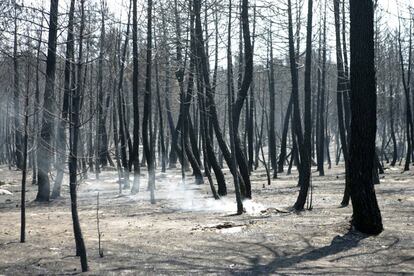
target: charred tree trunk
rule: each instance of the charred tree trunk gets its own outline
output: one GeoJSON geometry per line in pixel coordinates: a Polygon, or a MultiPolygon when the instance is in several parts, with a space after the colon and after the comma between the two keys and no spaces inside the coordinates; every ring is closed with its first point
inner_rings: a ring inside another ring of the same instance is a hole
{"type": "Polygon", "coordinates": [[[73,24],[75,4],[75,0],[71,0],[69,15],[68,30],[66,46],[66,54],[64,74],[64,84],[62,113],[59,122],[58,126],[57,141],[58,154],[57,161],[57,173],[51,197],[54,199],[60,197],[61,193],[61,187],[63,179],[64,173],[64,166],[66,155],[66,136],[65,129],[66,123],[68,119],[69,113],[69,98],[71,90],[74,88],[73,82],[74,80],[73,70],[74,58],[74,38],[73,31],[74,27],[73,24]]]}
{"type": "Polygon", "coordinates": [[[132,82],[133,104],[133,149],[131,155],[130,161],[134,168],[134,180],[131,192],[133,194],[139,193],[140,179],[140,173],[139,150],[139,112],[139,95],[138,84],[139,70],[138,47],[138,34],[137,11],[137,0],[133,0],[133,24],[132,28],[133,44],[133,78],[132,82]]]}
{"type": "MultiPolygon", "coordinates": [[[[272,32],[270,29],[269,40],[270,55],[269,66],[269,116],[270,114],[268,131],[269,139],[269,145],[270,157],[271,167],[273,171],[273,178],[276,179],[277,177],[277,157],[276,148],[275,115],[275,83],[273,53],[272,32]]],[[[271,25],[270,28],[271,30],[271,25]]]]}
{"type": "Polygon", "coordinates": [[[293,99],[292,94],[289,99],[286,115],[284,117],[283,129],[282,134],[281,145],[279,158],[278,165],[278,173],[282,173],[284,170],[284,166],[286,159],[287,149],[286,151],[287,145],[287,140],[289,128],[289,124],[292,112],[293,106],[293,99]]]}
{"type": "MultiPolygon", "coordinates": [[[[411,95],[411,73],[412,51],[412,32],[409,33],[409,37],[408,62],[407,60],[408,65],[407,74],[404,63],[404,59],[402,49],[401,32],[399,29],[398,34],[398,38],[399,52],[401,71],[403,87],[406,101],[406,107],[405,111],[406,115],[406,129],[407,149],[405,163],[404,167],[404,171],[408,171],[410,165],[413,149],[414,127],[412,119],[412,112],[410,100],[411,95]]],[[[410,19],[410,27],[412,26],[410,19]]]]}
{"type": "Polygon", "coordinates": [[[130,188],[129,179],[129,168],[130,170],[128,159],[127,151],[128,133],[127,135],[126,121],[124,107],[125,109],[124,100],[124,74],[126,63],[126,57],[129,41],[130,25],[130,21],[131,5],[128,13],[128,20],[126,33],[125,40],[122,51],[121,55],[119,76],[118,85],[117,92],[118,90],[118,108],[119,130],[120,153],[122,168],[123,166],[123,176],[124,184],[123,188],[130,188]]]}
{"type": "Polygon", "coordinates": [[[249,28],[248,5],[248,0],[242,0],[241,13],[241,20],[244,44],[244,72],[240,88],[236,99],[232,106],[232,119],[234,131],[234,137],[235,149],[237,157],[237,161],[245,186],[245,194],[246,198],[251,198],[251,188],[250,177],[246,158],[243,152],[239,135],[239,125],[240,117],[244,102],[246,100],[252,79],[253,75],[253,55],[249,28]]]}
{"type": "Polygon", "coordinates": [[[30,60],[27,63],[27,86],[25,98],[25,106],[24,125],[23,148],[22,172],[21,201],[21,217],[20,238],[20,242],[23,243],[25,242],[26,232],[26,190],[27,168],[28,144],[28,135],[29,113],[29,98],[30,76],[30,60]]]}
{"type": "Polygon", "coordinates": [[[17,54],[18,48],[18,40],[17,36],[18,30],[18,22],[17,9],[21,9],[15,1],[14,8],[14,31],[13,36],[14,34],[13,53],[13,82],[14,80],[13,87],[13,95],[14,117],[14,126],[15,136],[14,134],[15,142],[15,161],[17,169],[23,169],[23,151],[22,136],[20,126],[20,86],[19,82],[20,82],[19,74],[18,53],[17,54]]]}
{"type": "Polygon", "coordinates": [[[299,173],[299,186],[302,186],[305,180],[303,170],[303,160],[306,165],[306,159],[303,144],[303,135],[301,123],[301,119],[299,101],[299,91],[297,63],[294,42],[293,30],[292,13],[292,7],[291,2],[292,1],[288,0],[288,4],[289,38],[289,53],[290,67],[292,87],[293,115],[292,121],[292,125],[293,139],[296,141],[297,151],[300,159],[297,165],[299,173]]]}
{"type": "Polygon", "coordinates": [[[83,95],[83,87],[81,83],[82,76],[83,52],[84,20],[84,0],[81,0],[81,20],[80,27],[79,50],[79,58],[77,66],[77,82],[76,89],[72,91],[71,104],[70,127],[70,139],[69,167],[71,210],[76,249],[76,255],[81,257],[80,258],[82,270],[84,272],[88,271],[88,266],[85,243],[84,242],[80,225],[77,207],[77,189],[78,181],[77,183],[78,168],[77,170],[78,162],[78,148],[80,123],[80,112],[81,102],[83,95]]]}
{"type": "Polygon", "coordinates": [[[45,202],[49,201],[50,197],[50,184],[49,179],[50,163],[53,158],[53,148],[52,143],[54,135],[54,118],[56,109],[54,92],[55,88],[56,53],[57,36],[58,4],[58,0],[51,0],[50,11],[48,46],[48,51],[46,63],[46,82],[44,96],[44,101],[43,114],[38,153],[38,192],[36,197],[36,201],[45,202]]]}
{"type": "Polygon", "coordinates": [[[96,152],[96,168],[99,174],[100,166],[107,167],[108,146],[108,140],[105,122],[104,109],[105,104],[104,101],[104,93],[105,95],[103,84],[104,77],[103,76],[104,57],[105,29],[105,7],[104,5],[100,8],[102,9],[101,22],[100,52],[99,54],[98,69],[98,83],[97,122],[96,152]]]}
{"type": "Polygon", "coordinates": [[[373,1],[369,0],[350,0],[350,19],[351,29],[350,33],[351,59],[351,130],[349,163],[350,187],[350,192],[352,200],[353,212],[352,224],[357,230],[367,234],[378,235],[383,229],[381,215],[378,205],[373,184],[372,172],[374,163],[375,153],[376,125],[376,84],[374,59],[373,20],[374,16],[373,1]]]}
{"type": "MultiPolygon", "coordinates": [[[[196,42],[197,52],[200,58],[201,72],[202,77],[204,81],[205,89],[207,97],[207,103],[210,107],[210,114],[216,138],[221,151],[226,162],[231,171],[232,174],[237,174],[239,179],[240,185],[242,189],[247,181],[246,176],[248,177],[249,173],[245,174],[241,177],[239,172],[233,168],[232,163],[232,156],[223,137],[222,131],[219,122],[214,96],[211,85],[210,81],[207,57],[204,50],[204,42],[202,28],[201,23],[200,12],[195,11],[195,23],[196,42]]],[[[194,5],[199,4],[195,2],[200,0],[194,0],[194,5]]]]}
{"type": "Polygon", "coordinates": [[[390,128],[390,132],[393,145],[393,155],[392,160],[390,165],[393,166],[396,164],[398,156],[398,151],[396,138],[394,126],[394,103],[393,96],[394,98],[393,89],[393,85],[391,84],[389,88],[389,110],[390,128]]]}
{"type": "Polygon", "coordinates": [[[318,140],[317,165],[320,176],[324,176],[324,164],[326,135],[325,134],[326,130],[325,129],[325,101],[326,95],[325,97],[326,85],[326,55],[327,57],[326,48],[326,3],[325,5],[325,14],[323,20],[323,24],[322,45],[322,64],[319,66],[322,66],[320,74],[321,74],[321,83],[319,99],[319,109],[318,107],[319,112],[317,115],[319,124],[317,136],[318,136],[318,140]]]}
{"type": "Polygon", "coordinates": [[[337,69],[337,102],[338,122],[338,126],[340,137],[340,141],[345,164],[345,175],[346,173],[345,187],[343,199],[341,203],[342,206],[347,206],[349,202],[348,171],[348,145],[346,130],[346,123],[344,119],[344,99],[347,88],[347,78],[345,74],[343,60],[343,56],[341,43],[340,30],[340,16],[339,5],[340,0],[334,0],[335,31],[336,41],[336,47],[337,69]]]}
{"type": "Polygon", "coordinates": [[[311,80],[312,58],[312,30],[313,8],[313,0],[309,0],[308,3],[307,34],[306,43],[305,77],[305,86],[304,115],[304,133],[303,148],[301,152],[302,181],[300,184],[300,191],[296,202],[294,206],[295,210],[303,210],[308,194],[310,184],[311,176],[311,166],[312,132],[311,99],[312,93],[311,80]]]}
{"type": "MultiPolygon", "coordinates": [[[[174,0],[174,13],[175,19],[176,43],[176,58],[178,65],[178,67],[175,73],[176,78],[179,84],[180,93],[181,97],[184,93],[184,76],[185,66],[183,63],[183,58],[181,40],[181,22],[178,10],[178,1],[174,0]]],[[[178,148],[177,146],[179,141],[178,140],[179,133],[178,133],[177,129],[180,123],[181,122],[177,122],[177,128],[173,128],[173,123],[171,127],[172,117],[170,121],[171,137],[171,147],[169,157],[169,167],[175,169],[176,165],[179,152],[177,152],[178,148]]],[[[186,167],[185,166],[185,162],[184,158],[181,158],[182,168],[186,167]]],[[[182,153],[181,156],[185,156],[182,153]]]]}
{"type": "MultiPolygon", "coordinates": [[[[231,6],[231,0],[229,2],[229,22],[228,29],[229,31],[227,59],[228,68],[227,73],[228,93],[228,97],[229,127],[231,154],[232,154],[231,162],[232,160],[231,166],[233,173],[233,177],[235,189],[237,205],[237,214],[242,214],[244,210],[243,209],[242,196],[239,184],[239,180],[237,174],[237,159],[236,152],[235,139],[236,135],[235,125],[233,121],[234,115],[233,113],[234,111],[232,107],[233,105],[233,96],[234,92],[233,83],[232,62],[231,51],[231,12],[232,4],[231,6]]],[[[198,3],[200,0],[194,0],[194,3],[198,3]]]]}
{"type": "Polygon", "coordinates": [[[146,75],[145,90],[144,105],[143,128],[142,126],[144,152],[146,157],[148,173],[148,187],[150,191],[151,201],[152,204],[155,204],[155,197],[154,193],[155,187],[155,166],[153,150],[154,150],[153,140],[152,119],[152,91],[151,87],[152,73],[152,0],[147,0],[147,39],[146,62],[146,75]]]}
{"type": "MultiPolygon", "coordinates": [[[[37,45],[36,64],[36,71],[35,75],[36,80],[35,87],[35,97],[34,108],[33,125],[36,126],[35,131],[33,142],[33,146],[37,148],[39,139],[38,130],[40,122],[39,121],[40,115],[39,117],[40,107],[40,57],[42,41],[43,33],[43,16],[42,18],[41,25],[41,29],[39,35],[39,40],[37,45]]],[[[38,164],[38,156],[37,151],[34,151],[33,154],[32,178],[32,185],[37,184],[38,164]]]]}
{"type": "Polygon", "coordinates": [[[160,148],[159,150],[161,154],[161,171],[164,173],[166,170],[166,152],[165,145],[164,130],[163,113],[163,109],[161,100],[160,91],[159,81],[160,81],[159,77],[158,60],[155,65],[156,80],[157,80],[156,84],[157,102],[158,108],[159,122],[160,148]]]}

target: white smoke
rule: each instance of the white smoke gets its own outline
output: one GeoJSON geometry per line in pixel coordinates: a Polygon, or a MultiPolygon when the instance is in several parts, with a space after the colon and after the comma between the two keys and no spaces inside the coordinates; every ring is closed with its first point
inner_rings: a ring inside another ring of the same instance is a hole
{"type": "MultiPolygon", "coordinates": [[[[159,182],[159,185],[163,186],[166,190],[168,203],[174,208],[184,211],[207,212],[233,214],[237,212],[237,206],[234,193],[231,193],[224,197],[222,197],[218,200],[214,199],[211,192],[208,184],[200,185],[196,185],[192,183],[183,184],[180,177],[167,177],[168,181],[159,182]]],[[[243,205],[247,214],[260,214],[261,211],[267,208],[263,205],[252,200],[243,200],[243,205]]],[[[226,184],[231,185],[231,181],[226,184]]]]}
{"type": "MultiPolygon", "coordinates": [[[[156,202],[165,206],[179,211],[188,212],[206,212],[228,214],[235,214],[237,210],[237,206],[234,193],[231,188],[232,183],[230,180],[227,184],[230,191],[228,195],[217,200],[214,199],[212,193],[208,184],[200,185],[194,184],[193,178],[189,175],[184,184],[181,178],[181,173],[172,171],[168,173],[157,173],[155,194],[156,202]]],[[[118,192],[117,176],[116,172],[104,172],[98,180],[94,179],[90,179],[86,181],[87,185],[87,191],[94,192],[103,191],[108,191],[109,186],[112,192],[118,192]]],[[[149,201],[149,192],[147,189],[147,176],[142,176],[140,180],[140,192],[136,195],[130,195],[129,190],[124,190],[122,194],[135,201],[149,201]]],[[[267,208],[263,205],[252,200],[244,200],[243,205],[246,213],[252,215],[259,214],[267,208]]],[[[130,177],[130,184],[132,185],[134,176],[131,172],[130,177]]]]}

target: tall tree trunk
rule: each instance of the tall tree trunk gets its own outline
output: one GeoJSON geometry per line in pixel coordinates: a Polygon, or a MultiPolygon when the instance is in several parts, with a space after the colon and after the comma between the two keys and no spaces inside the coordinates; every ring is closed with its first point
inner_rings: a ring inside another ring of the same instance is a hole
{"type": "Polygon", "coordinates": [[[120,153],[122,168],[123,166],[123,176],[124,184],[123,188],[130,188],[129,179],[129,171],[130,167],[128,162],[127,147],[128,137],[126,123],[125,112],[124,107],[125,109],[124,99],[125,95],[124,88],[124,74],[126,63],[126,58],[127,50],[129,42],[130,24],[131,4],[128,12],[128,20],[126,33],[125,40],[122,51],[121,56],[119,77],[118,84],[118,108],[119,130],[120,153]]]}
{"type": "MultiPolygon", "coordinates": [[[[163,114],[163,110],[160,93],[160,86],[159,84],[160,80],[159,76],[158,59],[155,64],[156,82],[157,103],[158,107],[159,123],[160,147],[161,146],[159,150],[161,154],[161,171],[164,172],[166,171],[166,153],[165,144],[164,131],[163,114]]],[[[158,58],[159,60],[159,55],[158,58]]]]}
{"type": "MultiPolygon", "coordinates": [[[[218,192],[217,196],[223,196],[227,195],[227,189],[224,175],[218,162],[215,155],[213,145],[209,131],[208,117],[209,111],[210,106],[206,105],[204,89],[202,86],[202,81],[199,74],[197,80],[199,95],[198,99],[201,112],[200,123],[201,128],[203,153],[204,157],[204,164],[205,172],[208,178],[211,177],[210,166],[213,170],[217,181],[218,187],[218,192]]],[[[198,58],[197,68],[200,72],[200,62],[198,58]]],[[[214,186],[211,188],[215,198],[216,198],[214,186]]],[[[210,185],[212,180],[209,179],[210,185]]]]}
{"type": "Polygon", "coordinates": [[[390,127],[390,131],[391,137],[393,144],[393,155],[392,160],[390,165],[393,166],[395,166],[398,156],[398,151],[396,138],[394,126],[394,103],[393,96],[394,98],[393,90],[393,86],[394,85],[390,84],[389,91],[389,111],[390,127]]]}
{"type": "Polygon", "coordinates": [[[300,185],[300,191],[296,202],[294,206],[295,210],[303,210],[307,197],[310,184],[311,176],[311,157],[312,139],[312,129],[311,102],[312,90],[311,80],[312,58],[312,30],[313,8],[313,0],[308,0],[308,11],[307,26],[306,49],[305,72],[305,86],[304,117],[304,134],[303,147],[301,155],[301,163],[302,169],[301,171],[303,176],[300,185]]]}
{"type": "Polygon", "coordinates": [[[341,43],[340,30],[340,12],[339,8],[340,0],[333,0],[334,2],[335,31],[336,41],[336,48],[337,70],[337,102],[338,122],[338,126],[340,137],[340,141],[345,163],[345,175],[346,173],[345,187],[343,199],[341,203],[342,206],[347,206],[349,203],[349,179],[347,171],[348,171],[348,152],[346,128],[346,123],[344,120],[344,99],[347,88],[347,78],[345,74],[343,60],[343,56],[341,43]]]}
{"type": "Polygon", "coordinates": [[[248,0],[242,0],[241,13],[240,21],[241,20],[244,44],[244,71],[243,77],[239,91],[236,99],[232,106],[232,110],[234,134],[234,140],[238,166],[243,177],[245,186],[246,198],[251,198],[251,186],[249,172],[247,162],[242,150],[241,143],[239,135],[239,125],[240,117],[244,102],[246,100],[252,79],[253,75],[253,55],[250,34],[249,26],[248,7],[248,0]]]}
{"type": "MultiPolygon", "coordinates": [[[[40,107],[40,57],[42,41],[43,33],[43,16],[42,17],[40,31],[38,39],[36,59],[36,71],[35,76],[36,80],[35,87],[35,97],[34,108],[33,125],[36,126],[35,131],[34,137],[33,146],[37,148],[38,144],[39,137],[38,132],[40,122],[39,121],[40,115],[39,117],[40,107]]],[[[37,151],[34,151],[33,154],[32,180],[32,185],[37,184],[38,164],[38,155],[37,151]]],[[[43,9],[41,14],[43,15],[43,9]]]]}
{"type": "MultiPolygon", "coordinates": [[[[183,64],[183,60],[181,40],[181,22],[178,10],[178,0],[174,0],[174,12],[175,20],[176,42],[176,58],[178,65],[178,67],[175,73],[176,78],[179,84],[180,95],[184,95],[184,75],[185,65],[183,64]]],[[[178,136],[178,132],[176,127],[173,132],[173,129],[170,124],[171,133],[172,131],[171,138],[171,147],[169,157],[169,168],[176,168],[177,157],[178,151],[177,153],[178,136]]],[[[182,168],[184,168],[184,158],[182,158],[182,168]]],[[[179,126],[179,122],[177,122],[177,127],[179,126]]],[[[172,119],[169,123],[171,124],[172,119]]]]}
{"type": "Polygon", "coordinates": [[[326,59],[327,55],[326,50],[326,2],[324,8],[325,14],[323,20],[323,32],[322,37],[323,35],[322,44],[322,70],[320,94],[320,98],[319,113],[317,114],[319,123],[319,131],[317,134],[319,138],[318,140],[319,144],[318,146],[317,161],[318,170],[320,176],[324,176],[324,157],[326,136],[325,135],[326,130],[325,129],[325,101],[326,95],[325,97],[326,85],[326,59]]]}
{"type": "Polygon", "coordinates": [[[154,151],[153,139],[152,120],[152,91],[151,87],[152,73],[152,0],[148,0],[147,3],[147,34],[146,67],[146,73],[145,90],[144,105],[143,128],[142,126],[143,136],[143,140],[144,152],[146,157],[148,173],[148,187],[150,191],[150,199],[152,204],[155,204],[155,197],[154,193],[155,185],[155,166],[153,157],[154,157],[153,151],[154,151]]]}
{"type": "MultiPolygon", "coordinates": [[[[204,81],[205,89],[207,97],[207,103],[210,107],[210,114],[216,138],[221,151],[226,162],[231,171],[231,173],[239,175],[239,182],[242,189],[246,185],[245,182],[250,183],[248,170],[244,171],[240,174],[238,171],[233,169],[232,162],[232,156],[223,137],[223,134],[220,126],[213,92],[212,91],[212,87],[210,81],[207,57],[205,53],[204,46],[204,42],[202,29],[201,22],[200,13],[195,10],[196,26],[195,25],[196,41],[197,53],[200,58],[201,72],[202,77],[204,81]]],[[[194,0],[194,6],[196,1],[200,0],[194,0]]]]}
{"type": "Polygon", "coordinates": [[[18,53],[17,54],[18,48],[18,39],[17,35],[18,29],[18,22],[17,9],[20,9],[16,1],[14,5],[14,28],[13,59],[13,73],[14,71],[13,78],[14,84],[13,91],[14,118],[15,144],[15,150],[16,166],[19,170],[23,168],[23,151],[22,136],[20,126],[20,86],[19,82],[20,82],[19,74],[18,53]]]}
{"type": "MultiPolygon", "coordinates": [[[[233,105],[233,97],[234,93],[233,82],[232,61],[231,52],[231,10],[232,6],[231,0],[229,0],[229,8],[228,41],[227,63],[228,67],[227,73],[228,95],[229,128],[230,140],[230,144],[232,157],[232,161],[231,166],[233,173],[233,177],[235,189],[237,205],[237,214],[243,214],[243,205],[241,196],[241,192],[239,184],[239,180],[236,172],[237,170],[237,162],[235,141],[236,133],[235,125],[233,121],[234,116],[233,113],[234,111],[232,107],[233,105]]],[[[194,3],[198,3],[200,0],[194,0],[194,3]]]]}
{"type": "Polygon", "coordinates": [[[292,87],[292,100],[293,110],[292,127],[293,137],[296,142],[297,152],[300,156],[300,160],[298,164],[299,178],[299,187],[304,181],[304,176],[303,169],[301,163],[306,160],[305,153],[303,147],[303,135],[301,123],[301,119],[299,101],[299,91],[297,63],[294,42],[293,30],[292,15],[292,7],[291,2],[292,1],[288,0],[288,20],[289,24],[288,28],[289,34],[289,56],[291,77],[292,87]]]}
{"type": "Polygon", "coordinates": [[[275,83],[273,53],[273,47],[271,26],[270,24],[269,45],[270,50],[269,71],[269,116],[270,114],[268,131],[269,135],[269,147],[270,155],[271,167],[273,171],[273,178],[277,178],[277,157],[276,148],[275,115],[275,83]]]}
{"type": "Polygon", "coordinates": [[[38,153],[38,190],[36,198],[36,201],[45,202],[49,201],[50,197],[50,184],[49,179],[50,163],[53,158],[53,148],[52,143],[54,135],[54,118],[56,110],[55,95],[54,96],[55,88],[56,51],[57,38],[58,0],[51,0],[49,25],[48,50],[46,64],[46,80],[44,96],[43,114],[38,153]]]}
{"type": "Polygon", "coordinates": [[[77,66],[77,82],[76,89],[72,91],[71,104],[70,129],[70,138],[69,169],[70,190],[71,204],[71,210],[76,249],[76,255],[81,257],[80,258],[82,270],[84,272],[88,271],[88,266],[86,249],[82,234],[77,207],[77,186],[78,184],[77,179],[78,171],[77,167],[78,163],[78,148],[80,123],[80,112],[81,102],[83,95],[82,75],[83,53],[83,40],[85,24],[84,23],[84,0],[81,0],[81,14],[79,46],[79,58],[77,66]]]}
{"type": "Polygon", "coordinates": [[[378,235],[383,229],[382,220],[375,193],[372,174],[375,155],[376,123],[376,84],[374,55],[373,24],[374,12],[372,0],[350,0],[350,21],[351,27],[350,36],[351,58],[351,131],[349,159],[350,190],[352,201],[353,211],[352,224],[357,230],[367,234],[378,235]]]}
{"type": "MultiPolygon", "coordinates": [[[[412,33],[410,30],[409,37],[408,62],[407,60],[408,66],[407,73],[405,73],[405,69],[404,60],[402,49],[401,32],[399,28],[398,34],[398,38],[399,52],[402,80],[405,97],[406,103],[406,131],[407,147],[406,158],[404,167],[404,171],[408,171],[410,165],[413,148],[413,144],[412,140],[414,136],[414,131],[412,117],[412,111],[410,101],[411,93],[411,73],[412,51],[412,33]]],[[[412,26],[410,19],[410,27],[412,26]]]]}
{"type": "Polygon", "coordinates": [[[289,128],[289,124],[292,112],[293,106],[293,99],[292,94],[289,99],[286,115],[284,116],[284,120],[282,134],[281,145],[278,164],[278,173],[282,173],[284,170],[284,163],[285,165],[287,151],[286,150],[287,144],[287,140],[289,128]]]}
{"type": "Polygon", "coordinates": [[[21,219],[20,238],[20,242],[23,243],[25,242],[26,232],[26,190],[27,168],[28,144],[28,135],[29,113],[29,99],[30,77],[30,62],[28,59],[27,64],[27,81],[24,111],[25,109],[24,122],[24,128],[23,145],[22,176],[21,201],[21,219]]]}
{"type": "Polygon", "coordinates": [[[139,113],[139,93],[138,86],[139,68],[138,45],[138,34],[137,11],[137,0],[133,0],[133,24],[132,28],[133,44],[133,78],[132,82],[133,104],[133,147],[130,162],[133,163],[134,169],[134,180],[133,185],[131,191],[133,195],[139,192],[140,182],[140,174],[139,151],[139,113]]]}
{"type": "Polygon", "coordinates": [[[96,168],[99,173],[100,166],[107,166],[108,146],[108,141],[105,121],[104,110],[104,94],[105,94],[103,85],[104,75],[103,77],[104,58],[105,48],[104,50],[105,36],[105,16],[106,16],[105,12],[106,6],[103,4],[101,8],[102,9],[101,20],[100,52],[99,54],[98,69],[98,85],[97,120],[96,155],[96,168]]]}
{"type": "Polygon", "coordinates": [[[73,72],[74,66],[74,37],[73,33],[74,25],[74,18],[75,0],[71,0],[69,13],[68,30],[66,46],[66,53],[64,75],[64,86],[63,95],[62,112],[61,117],[58,124],[57,143],[58,150],[57,155],[58,153],[56,168],[57,166],[57,174],[55,180],[51,197],[54,199],[60,197],[61,193],[61,187],[63,179],[64,173],[64,166],[66,155],[66,135],[65,131],[66,121],[68,120],[69,112],[69,98],[71,90],[75,88],[73,84],[74,80],[73,72]]]}

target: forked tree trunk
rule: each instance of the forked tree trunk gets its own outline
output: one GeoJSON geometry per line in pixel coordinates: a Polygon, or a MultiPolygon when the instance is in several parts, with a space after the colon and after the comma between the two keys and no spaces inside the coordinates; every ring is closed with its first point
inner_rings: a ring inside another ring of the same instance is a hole
{"type": "Polygon", "coordinates": [[[253,55],[249,27],[248,4],[248,0],[242,0],[241,13],[240,21],[241,20],[244,44],[244,72],[240,88],[236,99],[232,106],[232,119],[234,131],[234,137],[235,149],[237,157],[237,162],[242,176],[245,183],[245,194],[246,198],[252,198],[251,189],[250,177],[246,158],[243,152],[239,135],[239,124],[241,112],[249,90],[253,75],[253,55]]]}
{"type": "Polygon", "coordinates": [[[345,164],[345,174],[346,174],[344,195],[341,204],[343,206],[347,206],[349,203],[349,179],[347,171],[348,171],[348,145],[346,130],[346,122],[344,119],[344,98],[346,97],[347,83],[347,78],[345,72],[343,60],[343,56],[341,43],[340,30],[340,13],[339,8],[340,0],[333,0],[334,2],[335,31],[336,43],[337,72],[337,102],[338,122],[338,126],[340,137],[340,141],[345,164]]]}
{"type": "Polygon", "coordinates": [[[125,93],[124,90],[124,74],[126,63],[126,58],[127,50],[129,42],[130,24],[131,4],[128,13],[128,20],[126,33],[125,40],[122,51],[121,55],[119,76],[117,92],[118,96],[118,108],[119,130],[120,153],[122,168],[123,166],[123,181],[124,179],[123,188],[127,189],[130,187],[129,180],[129,170],[130,168],[128,160],[127,150],[128,134],[127,135],[126,121],[124,107],[125,109],[124,98],[125,93]]]}
{"type": "Polygon", "coordinates": [[[305,86],[304,115],[304,137],[301,154],[302,180],[300,184],[300,189],[298,197],[294,207],[297,210],[303,210],[308,194],[310,184],[311,172],[311,150],[312,146],[311,144],[312,140],[311,139],[312,132],[311,99],[312,94],[311,87],[311,79],[312,57],[312,30],[313,8],[313,0],[309,0],[308,3],[307,35],[306,42],[306,49],[305,72],[305,86]]]}
{"type": "MultiPolygon", "coordinates": [[[[232,62],[231,51],[231,37],[230,39],[231,31],[231,10],[232,6],[231,0],[229,0],[229,15],[228,36],[227,61],[228,68],[227,73],[228,97],[229,126],[230,142],[231,152],[232,156],[232,161],[231,166],[233,173],[233,177],[235,189],[237,205],[237,214],[242,214],[244,210],[243,209],[242,197],[240,188],[239,184],[239,180],[236,172],[237,170],[237,162],[235,142],[235,135],[236,137],[233,119],[234,118],[233,113],[233,96],[234,92],[233,83],[232,62]]],[[[195,6],[200,0],[194,0],[195,6]]]]}

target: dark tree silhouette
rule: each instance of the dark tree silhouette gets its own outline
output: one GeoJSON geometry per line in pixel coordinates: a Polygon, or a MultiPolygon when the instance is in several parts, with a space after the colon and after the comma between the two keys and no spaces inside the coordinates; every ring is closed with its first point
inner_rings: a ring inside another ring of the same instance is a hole
{"type": "Polygon", "coordinates": [[[306,50],[305,73],[305,91],[304,110],[304,136],[302,150],[299,148],[301,152],[301,162],[300,166],[302,167],[300,171],[300,192],[294,206],[295,210],[302,210],[305,204],[310,184],[311,172],[311,154],[312,142],[311,138],[312,132],[311,99],[312,93],[311,88],[312,49],[312,30],[313,8],[313,0],[308,0],[307,38],[306,36],[306,50]]]}
{"type": "Polygon", "coordinates": [[[88,265],[86,249],[82,233],[78,214],[77,203],[78,168],[78,154],[80,122],[80,117],[81,103],[83,95],[83,87],[81,84],[82,79],[83,55],[83,44],[85,25],[84,4],[86,0],[80,0],[81,8],[81,18],[79,34],[79,56],[77,64],[77,82],[76,89],[72,90],[71,99],[70,130],[69,157],[69,182],[71,202],[71,211],[73,224],[73,228],[76,247],[76,255],[80,257],[82,272],[88,271],[88,265]]]}
{"type": "Polygon", "coordinates": [[[46,82],[44,95],[43,114],[38,153],[38,192],[35,200],[42,202],[49,201],[50,197],[50,187],[49,176],[50,164],[52,159],[51,157],[53,153],[52,143],[54,135],[54,116],[56,108],[55,97],[54,93],[55,89],[56,53],[58,21],[58,0],[51,0],[50,11],[50,24],[48,42],[48,51],[46,63],[46,82]]]}
{"type": "Polygon", "coordinates": [[[358,230],[367,234],[379,234],[383,229],[381,216],[376,197],[372,175],[375,157],[376,121],[377,111],[375,66],[374,61],[374,30],[373,26],[374,22],[374,9],[372,0],[350,0],[350,20],[351,24],[350,35],[351,63],[350,69],[351,73],[351,130],[349,160],[350,191],[353,209],[352,225],[358,230]]]}
{"type": "Polygon", "coordinates": [[[138,76],[139,72],[138,61],[138,38],[137,7],[137,0],[133,0],[133,24],[132,28],[133,48],[133,79],[132,83],[133,103],[133,116],[134,120],[133,131],[133,147],[131,156],[130,161],[134,167],[134,180],[131,192],[134,194],[139,192],[140,180],[140,173],[139,150],[139,105],[138,76]]]}
{"type": "Polygon", "coordinates": [[[155,197],[154,193],[155,185],[155,172],[153,139],[152,120],[152,92],[151,88],[152,72],[152,0],[148,0],[147,15],[148,24],[147,25],[147,39],[146,62],[146,76],[145,87],[144,108],[143,125],[142,130],[143,134],[143,139],[144,153],[146,157],[148,172],[148,187],[150,191],[151,199],[151,203],[155,204],[155,197]]]}

